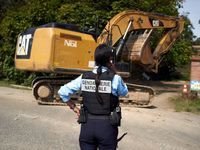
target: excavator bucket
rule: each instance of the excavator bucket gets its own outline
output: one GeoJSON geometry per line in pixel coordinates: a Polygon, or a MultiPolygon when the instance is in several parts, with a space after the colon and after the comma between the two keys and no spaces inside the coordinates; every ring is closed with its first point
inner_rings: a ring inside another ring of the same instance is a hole
{"type": "Polygon", "coordinates": [[[137,65],[135,64],[144,65],[148,65],[153,63],[153,56],[151,52],[150,45],[150,35],[152,31],[152,28],[150,31],[146,30],[142,31],[138,33],[137,31],[135,32],[132,31],[123,49],[123,51],[122,56],[124,61],[128,62],[132,62],[132,65],[137,65]]]}

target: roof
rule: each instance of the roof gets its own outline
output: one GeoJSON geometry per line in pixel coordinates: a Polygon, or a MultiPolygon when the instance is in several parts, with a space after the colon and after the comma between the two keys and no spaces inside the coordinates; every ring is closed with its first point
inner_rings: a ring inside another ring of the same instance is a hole
{"type": "Polygon", "coordinates": [[[192,61],[200,61],[200,56],[193,56],[189,59],[192,61]]]}

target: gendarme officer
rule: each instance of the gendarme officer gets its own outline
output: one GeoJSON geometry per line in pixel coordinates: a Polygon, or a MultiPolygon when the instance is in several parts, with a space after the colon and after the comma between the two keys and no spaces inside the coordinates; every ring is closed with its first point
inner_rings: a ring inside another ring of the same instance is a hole
{"type": "Polygon", "coordinates": [[[118,126],[120,126],[121,114],[121,110],[119,106],[118,96],[126,96],[128,90],[126,85],[118,74],[113,64],[110,62],[112,54],[112,48],[105,44],[101,44],[96,48],[95,53],[95,59],[96,65],[93,70],[88,72],[84,73],[74,80],[67,84],[61,87],[58,92],[63,101],[67,103],[72,110],[77,113],[77,118],[79,123],[81,123],[81,130],[79,138],[79,142],[81,150],[95,150],[99,147],[100,150],[115,150],[117,145],[118,126]],[[78,108],[70,99],[69,94],[73,94],[81,89],[82,91],[83,99],[81,109],[78,108]]]}

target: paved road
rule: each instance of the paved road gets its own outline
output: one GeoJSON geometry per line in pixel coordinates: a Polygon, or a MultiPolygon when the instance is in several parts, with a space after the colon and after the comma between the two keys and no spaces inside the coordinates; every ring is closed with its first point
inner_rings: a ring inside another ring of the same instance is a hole
{"type": "MultiPolygon", "coordinates": [[[[50,106],[38,105],[33,96],[32,95],[32,91],[28,90],[23,90],[1,87],[0,88],[0,139],[1,143],[0,150],[28,150],[26,149],[35,150],[79,150],[78,137],[80,129],[80,125],[76,123],[75,114],[66,106],[50,106]]],[[[156,106],[151,109],[123,107],[123,118],[122,125],[119,129],[119,135],[121,135],[125,132],[129,132],[118,145],[118,150],[193,150],[198,150],[200,146],[200,116],[194,115],[187,113],[179,113],[175,112],[171,109],[164,109],[161,107],[156,106]]],[[[155,100],[159,100],[168,96],[160,94],[155,100]]]]}

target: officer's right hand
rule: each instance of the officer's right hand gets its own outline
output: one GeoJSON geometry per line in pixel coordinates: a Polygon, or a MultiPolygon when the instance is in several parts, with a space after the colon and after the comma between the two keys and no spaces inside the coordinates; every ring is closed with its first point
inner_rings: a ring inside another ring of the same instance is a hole
{"type": "Polygon", "coordinates": [[[75,119],[79,119],[78,118],[80,115],[79,108],[75,107],[73,110],[76,114],[77,112],[77,117],[76,115],[75,119]]]}
{"type": "Polygon", "coordinates": [[[118,73],[113,63],[110,62],[106,64],[107,68],[111,71],[115,72],[117,75],[118,73]]]}

